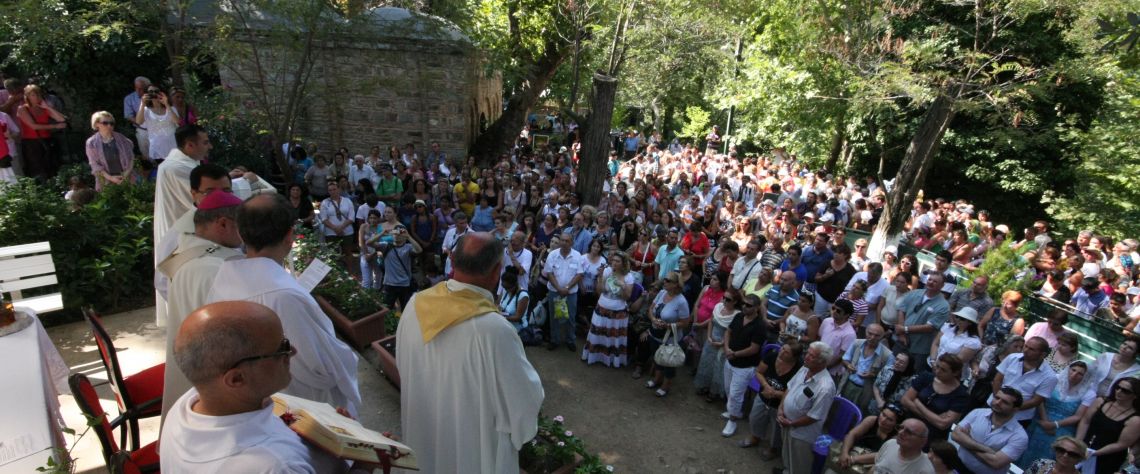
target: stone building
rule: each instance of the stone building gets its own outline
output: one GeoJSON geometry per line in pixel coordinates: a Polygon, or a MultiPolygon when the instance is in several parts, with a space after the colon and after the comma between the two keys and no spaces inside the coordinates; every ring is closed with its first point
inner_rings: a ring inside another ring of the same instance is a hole
{"type": "MultiPolygon", "coordinates": [[[[484,125],[497,119],[502,110],[502,81],[498,72],[488,72],[487,63],[471,40],[446,20],[395,7],[377,7],[361,12],[351,25],[332,35],[324,35],[313,51],[313,69],[293,133],[307,144],[317,144],[321,153],[331,158],[334,149],[344,146],[352,153],[367,154],[371,146],[390,147],[413,143],[422,157],[431,142],[438,141],[451,160],[462,159],[484,125]]],[[[263,53],[261,66],[250,60],[229,60],[218,68],[223,85],[242,100],[262,100],[267,94],[258,94],[263,82],[269,82],[281,98],[290,81],[278,79],[291,69],[287,66],[278,72],[258,73],[255,68],[296,55],[296,47],[282,52],[281,42],[266,40],[258,47],[263,53]]],[[[269,29],[275,20],[259,18],[260,26],[269,29]]],[[[248,38],[269,37],[263,34],[244,36],[248,38]]]]}

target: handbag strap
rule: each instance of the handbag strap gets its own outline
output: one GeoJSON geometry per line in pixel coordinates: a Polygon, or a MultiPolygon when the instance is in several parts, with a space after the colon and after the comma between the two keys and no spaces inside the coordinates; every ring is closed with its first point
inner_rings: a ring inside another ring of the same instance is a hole
{"type": "Polygon", "coordinates": [[[662,344],[669,345],[669,340],[671,334],[673,341],[672,345],[679,345],[679,340],[678,334],[677,327],[675,323],[670,323],[665,335],[662,340],[662,344]]]}

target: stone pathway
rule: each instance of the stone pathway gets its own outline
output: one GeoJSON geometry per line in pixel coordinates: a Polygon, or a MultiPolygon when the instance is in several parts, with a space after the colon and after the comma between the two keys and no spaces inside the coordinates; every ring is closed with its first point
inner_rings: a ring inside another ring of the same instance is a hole
{"type": "MultiPolygon", "coordinates": [[[[709,404],[695,395],[687,370],[682,368],[670,396],[660,399],[643,386],[645,379],[633,380],[628,369],[611,369],[598,366],[588,367],[565,348],[549,352],[543,347],[527,348],[527,355],[541,376],[546,394],[544,413],[548,416],[562,415],[568,428],[581,436],[588,447],[619,472],[642,473],[768,473],[773,464],[760,461],[758,451],[739,449],[734,442],[744,437],[747,426],[742,423],[733,439],[721,438],[723,404],[709,404]]],[[[154,325],[153,307],[104,317],[104,321],[115,342],[125,374],[129,374],[163,361],[166,331],[154,325]]],[[[377,430],[399,432],[399,393],[374,367],[371,354],[364,353],[358,374],[364,405],[360,418],[364,425],[377,430]]],[[[84,372],[97,384],[107,379],[86,321],[48,328],[48,332],[73,372],[84,372]]],[[[98,440],[89,432],[75,445],[76,473],[106,473],[98,440]]],[[[62,394],[60,402],[65,423],[82,433],[85,422],[72,397],[62,394]]],[[[159,427],[157,417],[141,422],[144,443],[157,438],[159,427]]],[[[106,410],[113,414],[117,412],[109,384],[97,387],[106,410]]]]}

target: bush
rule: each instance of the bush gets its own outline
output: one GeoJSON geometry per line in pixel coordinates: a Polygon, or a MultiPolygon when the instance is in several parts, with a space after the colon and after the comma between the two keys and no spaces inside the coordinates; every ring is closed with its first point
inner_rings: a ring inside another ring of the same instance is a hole
{"type": "Polygon", "coordinates": [[[0,242],[10,245],[49,241],[65,306],[72,315],[78,315],[80,307],[90,305],[101,311],[110,312],[136,306],[128,303],[153,295],[153,184],[109,187],[97,196],[94,202],[75,211],[52,187],[37,185],[32,179],[21,179],[17,184],[0,186],[0,242]]]}
{"type": "MultiPolygon", "coordinates": [[[[314,259],[320,259],[331,267],[330,272],[314,290],[312,294],[322,296],[348,318],[354,321],[378,312],[384,308],[380,291],[364,288],[344,267],[339,253],[326,243],[320,242],[315,232],[298,226],[295,230],[296,237],[290,258],[290,262],[296,274],[301,274],[314,259]]],[[[392,321],[397,318],[387,318],[392,321]]]]}

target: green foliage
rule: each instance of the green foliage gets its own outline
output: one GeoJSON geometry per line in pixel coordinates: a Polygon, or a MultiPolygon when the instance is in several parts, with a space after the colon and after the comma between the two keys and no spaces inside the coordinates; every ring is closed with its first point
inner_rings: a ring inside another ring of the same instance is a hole
{"type": "MultiPolygon", "coordinates": [[[[331,267],[330,272],[314,290],[312,294],[324,297],[347,317],[354,321],[378,312],[384,308],[379,291],[365,288],[345,269],[339,252],[327,243],[320,242],[316,233],[298,226],[295,230],[296,238],[289,261],[296,274],[302,273],[314,259],[320,259],[331,267]]],[[[398,318],[387,318],[393,320],[398,318]]]]}
{"type": "Polygon", "coordinates": [[[1049,214],[1059,225],[1061,231],[1070,234],[1083,229],[1092,229],[1118,239],[1140,235],[1140,188],[1135,185],[1140,172],[1140,130],[1135,126],[1140,117],[1140,81],[1133,72],[1111,68],[1110,76],[1113,80],[1106,85],[1107,101],[1087,133],[1069,129],[1063,138],[1080,150],[1075,168],[1072,193],[1046,192],[1045,197],[1049,214]]]}
{"type": "Polygon", "coordinates": [[[35,184],[33,180],[21,179],[18,183],[0,188],[0,240],[8,245],[49,241],[66,309],[73,310],[89,305],[105,311],[121,310],[128,302],[149,296],[152,292],[150,283],[153,278],[153,184],[107,187],[89,206],[75,210],[53,189],[35,184]]]}
{"type": "Polygon", "coordinates": [[[533,440],[525,444],[520,452],[519,458],[521,467],[529,472],[544,473],[551,472],[571,462],[576,454],[583,454],[585,450],[582,441],[563,425],[563,419],[560,415],[551,419],[540,415],[538,422],[538,432],[533,440]]]}
{"type": "Polygon", "coordinates": [[[1013,249],[1013,240],[1007,240],[1002,246],[989,250],[983,262],[976,270],[969,272],[971,279],[978,276],[989,276],[989,282],[987,291],[994,301],[1000,301],[1002,293],[1012,290],[1017,291],[1024,295],[1030,295],[1040,283],[1033,280],[1034,273],[1018,250],[1013,249]]]}
{"type": "Polygon", "coordinates": [[[131,80],[137,75],[145,75],[158,82],[164,77],[167,63],[159,34],[160,9],[154,6],[160,2],[67,0],[14,0],[6,3],[0,18],[0,64],[10,73],[24,77],[38,77],[59,90],[68,101],[66,113],[81,122],[93,110],[107,110],[119,117],[122,112],[122,98],[131,88],[131,80]]]}
{"type": "Polygon", "coordinates": [[[710,113],[701,108],[696,106],[690,106],[685,109],[684,116],[684,123],[681,130],[676,132],[677,137],[686,138],[695,141],[699,141],[707,134],[710,129],[710,113]]]}

